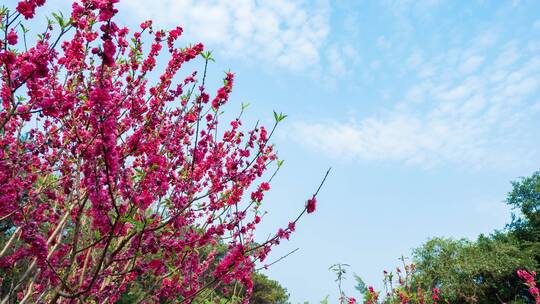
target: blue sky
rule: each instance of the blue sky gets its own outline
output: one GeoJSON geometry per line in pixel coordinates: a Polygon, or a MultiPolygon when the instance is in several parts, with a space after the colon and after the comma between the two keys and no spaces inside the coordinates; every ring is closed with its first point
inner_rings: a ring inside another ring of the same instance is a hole
{"type": "MultiPolygon", "coordinates": [[[[335,263],[349,263],[352,271],[379,287],[383,269],[395,267],[398,258],[431,237],[440,236],[475,238],[479,234],[503,227],[511,216],[503,201],[512,180],[540,169],[540,11],[539,1],[458,1],[436,0],[331,1],[241,0],[228,1],[152,0],[124,0],[121,4],[121,21],[134,25],[152,18],[162,27],[184,26],[185,41],[202,42],[215,53],[217,61],[210,69],[214,83],[218,83],[221,72],[229,68],[238,76],[230,110],[235,112],[242,102],[252,103],[245,120],[272,123],[272,110],[286,113],[288,117],[274,138],[285,167],[276,178],[266,202],[269,213],[261,233],[261,238],[292,218],[316,187],[328,166],[334,169],[320,196],[318,212],[302,221],[292,239],[274,252],[272,260],[296,248],[301,249],[285,260],[271,267],[266,273],[289,289],[293,303],[308,300],[315,304],[329,293],[335,300],[337,291],[328,267],[335,263]]],[[[67,2],[50,0],[61,8],[67,2]]],[[[352,291],[352,278],[348,278],[348,290],[352,291]]]]}

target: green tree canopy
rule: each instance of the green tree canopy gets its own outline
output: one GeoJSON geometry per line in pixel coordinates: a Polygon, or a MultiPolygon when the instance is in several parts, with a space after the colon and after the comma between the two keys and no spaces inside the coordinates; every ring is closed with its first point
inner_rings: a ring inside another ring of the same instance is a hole
{"type": "Polygon", "coordinates": [[[525,241],[540,241],[540,172],[536,172],[529,177],[524,177],[517,181],[512,182],[513,187],[512,191],[508,194],[507,202],[516,212],[512,214],[512,222],[508,226],[509,230],[519,238],[525,241]]]}
{"type": "Polygon", "coordinates": [[[490,236],[481,236],[475,241],[438,238],[432,239],[413,252],[418,271],[416,278],[417,285],[429,288],[438,287],[441,291],[442,297],[452,303],[494,303],[518,301],[522,297],[524,286],[516,276],[516,270],[522,268],[535,269],[537,265],[532,252],[522,250],[517,240],[504,234],[497,234],[490,236]]]}
{"type": "Polygon", "coordinates": [[[430,240],[415,250],[413,255],[418,271],[415,277],[415,283],[424,288],[440,288],[442,297],[452,303],[527,303],[530,299],[524,285],[517,277],[516,273],[517,269],[539,270],[540,252],[540,172],[536,172],[531,176],[522,178],[512,183],[512,189],[509,193],[506,201],[514,210],[511,222],[504,231],[497,231],[488,236],[480,235],[476,241],[436,238],[430,240]]]}

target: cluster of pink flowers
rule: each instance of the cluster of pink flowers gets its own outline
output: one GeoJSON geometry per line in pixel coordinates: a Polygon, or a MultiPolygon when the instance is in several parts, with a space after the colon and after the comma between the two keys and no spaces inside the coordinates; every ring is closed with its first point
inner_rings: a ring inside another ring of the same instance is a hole
{"type": "Polygon", "coordinates": [[[26,0],[24,1],[20,1],[17,6],[17,11],[23,15],[26,19],[30,19],[34,17],[35,11],[37,7],[42,6],[45,4],[45,0],[26,0]]]}
{"type": "Polygon", "coordinates": [[[264,242],[255,242],[255,231],[262,218],[262,202],[272,180],[264,174],[279,161],[270,140],[279,120],[269,133],[262,125],[244,130],[239,116],[227,124],[223,124],[221,114],[232,93],[234,73],[225,73],[223,84],[212,99],[204,86],[209,56],[201,43],[181,48],[174,46],[183,31],[179,26],[170,31],[154,30],[151,21],[142,22],[139,30],[132,33],[115,22],[117,0],[74,0],[70,17],[64,20],[59,17],[43,30],[34,45],[21,45],[23,33],[17,19],[32,19],[45,0],[25,0],[18,3],[15,11],[6,11],[0,18],[6,31],[0,43],[0,100],[0,218],[9,223],[12,232],[7,241],[1,244],[0,267],[15,280],[0,301],[18,298],[23,302],[51,302],[70,303],[75,299],[100,303],[113,302],[142,276],[149,287],[146,302],[182,301],[189,303],[209,289],[227,289],[227,285],[237,281],[244,286],[248,296],[252,287],[251,276],[257,263],[265,260],[273,247],[289,237],[301,215],[316,211],[316,193],[299,211],[299,216],[264,242]],[[203,57],[205,72],[192,71],[182,74],[184,63],[203,57]],[[169,57],[163,72],[156,76],[157,59],[169,57]],[[225,252],[215,252],[221,245],[225,252]],[[152,44],[146,49],[143,40],[152,44]]]}
{"type": "Polygon", "coordinates": [[[537,273],[533,272],[535,271],[529,272],[525,270],[518,270],[517,273],[518,277],[525,282],[525,285],[529,288],[529,292],[531,296],[535,299],[535,303],[540,303],[540,292],[536,284],[535,278],[537,273]]]}
{"type": "Polygon", "coordinates": [[[367,291],[365,295],[364,296],[364,303],[367,304],[374,304],[378,303],[379,297],[379,293],[375,291],[373,287],[371,286],[369,286],[367,291]]]}
{"type": "Polygon", "coordinates": [[[439,299],[439,294],[440,292],[438,288],[434,287],[432,290],[432,298],[434,302],[432,303],[437,303],[438,300],[439,302],[440,297],[439,299]]]}
{"type": "Polygon", "coordinates": [[[387,271],[383,271],[384,276],[385,292],[380,296],[381,292],[377,292],[372,286],[368,287],[364,296],[364,303],[367,304],[388,303],[405,304],[437,304],[441,299],[439,288],[432,288],[431,290],[413,286],[413,278],[414,274],[417,270],[415,264],[406,264],[404,258],[402,258],[403,264],[402,268],[397,267],[395,273],[387,271]]]}

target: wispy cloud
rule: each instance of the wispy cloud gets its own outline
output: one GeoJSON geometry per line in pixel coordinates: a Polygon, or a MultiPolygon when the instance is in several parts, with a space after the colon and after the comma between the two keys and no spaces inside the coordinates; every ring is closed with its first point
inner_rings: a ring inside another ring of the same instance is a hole
{"type": "Polygon", "coordinates": [[[327,67],[329,73],[331,77],[340,78],[349,75],[353,74],[353,67],[360,62],[360,56],[357,50],[350,44],[344,43],[346,44],[337,44],[333,45],[327,49],[326,53],[328,66],[327,67]]]}
{"type": "Polygon", "coordinates": [[[188,36],[209,44],[213,48],[225,55],[254,62],[261,61],[288,68],[292,70],[302,70],[319,63],[321,55],[321,48],[325,41],[329,32],[328,5],[323,1],[307,3],[303,1],[276,0],[270,1],[240,0],[223,1],[201,0],[162,0],[158,1],[136,0],[122,1],[123,5],[140,18],[151,18],[163,26],[173,26],[180,25],[185,27],[185,31],[188,36]]]}
{"type": "Polygon", "coordinates": [[[539,139],[537,132],[528,128],[538,116],[538,103],[540,99],[540,55],[526,50],[525,46],[515,42],[496,48],[496,52],[486,52],[487,48],[493,49],[493,45],[480,43],[464,49],[453,49],[432,58],[425,59],[420,52],[413,52],[408,61],[410,73],[415,80],[403,93],[400,101],[376,115],[363,118],[352,117],[347,120],[304,121],[294,125],[291,134],[296,134],[295,139],[306,145],[334,156],[360,160],[392,161],[430,166],[442,163],[457,164],[466,167],[518,167],[534,160],[536,155],[527,143],[539,139]]]}

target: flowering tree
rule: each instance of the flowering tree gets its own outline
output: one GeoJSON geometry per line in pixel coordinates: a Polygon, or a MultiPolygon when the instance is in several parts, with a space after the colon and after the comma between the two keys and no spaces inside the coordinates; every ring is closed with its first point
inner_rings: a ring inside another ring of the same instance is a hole
{"type": "Polygon", "coordinates": [[[169,31],[153,30],[151,21],[146,21],[132,34],[114,21],[117,0],[84,0],[73,2],[70,18],[55,14],[35,40],[28,37],[32,32],[24,26],[24,21],[33,18],[37,9],[45,4],[45,0],[24,0],[14,9],[2,8],[0,15],[3,38],[0,42],[0,215],[2,234],[0,242],[1,303],[20,302],[108,303],[116,301],[122,293],[138,284],[137,302],[194,302],[214,290],[227,293],[226,286],[241,284],[249,297],[252,286],[251,276],[257,263],[265,260],[272,247],[291,234],[300,216],[315,211],[317,191],[301,210],[297,218],[264,242],[256,243],[253,235],[262,215],[260,206],[273,178],[262,174],[273,164],[278,171],[281,165],[269,140],[284,115],[275,114],[275,123],[270,130],[258,125],[242,132],[241,113],[227,125],[221,123],[223,107],[228,100],[234,81],[234,74],[226,73],[222,86],[212,98],[206,90],[205,82],[208,63],[213,60],[209,52],[204,52],[202,43],[178,49],[174,43],[182,33],[180,26],[169,31]],[[203,72],[180,73],[183,64],[197,58],[203,59],[203,72]],[[158,56],[168,57],[165,69],[159,73],[156,69],[158,56]],[[152,40],[151,45],[145,49],[144,36],[152,40]],[[150,81],[152,73],[156,73],[156,84],[150,81]]]}
{"type": "Polygon", "coordinates": [[[384,275],[383,281],[385,290],[384,297],[380,299],[380,292],[377,292],[371,285],[364,291],[364,303],[369,304],[375,304],[379,303],[390,304],[426,304],[449,303],[445,301],[440,300],[440,292],[438,288],[434,287],[430,289],[423,288],[414,283],[415,278],[416,268],[416,264],[406,264],[404,256],[400,258],[404,266],[396,268],[395,275],[393,272],[383,271],[384,275]]]}
{"type": "MultiPolygon", "coordinates": [[[[369,286],[357,275],[353,274],[357,284],[354,288],[363,295],[363,304],[426,304],[449,303],[448,301],[441,299],[439,289],[435,287],[431,288],[423,288],[415,282],[415,277],[417,269],[415,264],[406,264],[405,257],[401,257],[403,268],[397,267],[395,274],[393,272],[383,271],[384,275],[383,284],[384,282],[384,293],[375,290],[374,286],[369,286]]],[[[335,264],[329,268],[335,273],[340,295],[339,300],[339,304],[354,304],[358,302],[356,298],[347,296],[342,288],[342,283],[345,278],[347,264],[335,264]]]]}
{"type": "Polygon", "coordinates": [[[539,304],[540,304],[540,292],[536,284],[535,278],[537,273],[533,271],[529,272],[525,270],[521,269],[517,271],[517,276],[522,280],[523,280],[525,285],[527,286],[529,294],[534,298],[534,303],[539,304]]]}

